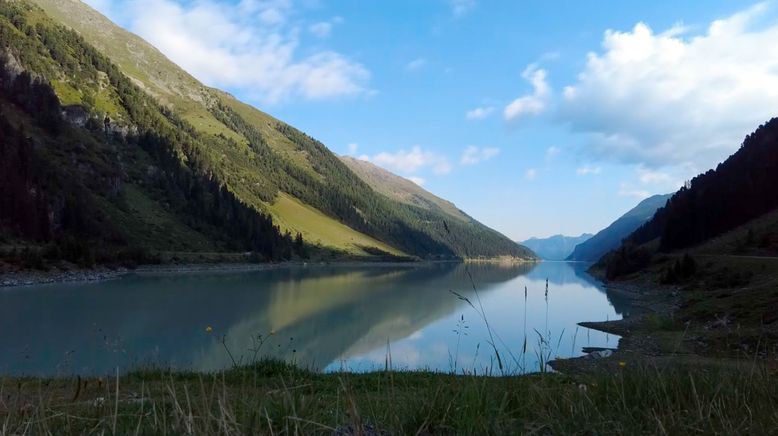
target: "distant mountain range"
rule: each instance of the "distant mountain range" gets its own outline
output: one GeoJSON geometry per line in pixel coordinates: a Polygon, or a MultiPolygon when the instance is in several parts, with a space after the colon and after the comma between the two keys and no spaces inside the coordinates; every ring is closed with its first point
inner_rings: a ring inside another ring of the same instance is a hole
{"type": "Polygon", "coordinates": [[[588,261],[593,262],[598,260],[607,253],[619,247],[623,240],[642,225],[651,219],[659,208],[663,207],[672,196],[671,194],[652,196],[642,201],[635,207],[586,241],[578,245],[566,259],[573,261],[588,261]]]}
{"type": "Polygon", "coordinates": [[[579,236],[572,236],[556,235],[545,238],[531,238],[519,243],[534,251],[541,259],[548,260],[558,261],[567,259],[574,250],[576,246],[588,240],[594,235],[585,233],[579,236]]]}
{"type": "Polygon", "coordinates": [[[61,258],[87,264],[147,253],[251,253],[260,260],[284,260],[319,253],[330,258],[387,256],[438,259],[508,256],[532,260],[533,253],[412,183],[363,162],[339,158],[318,140],[222,91],[205,86],[141,38],[121,28],[79,0],[0,1],[0,131],[4,136],[0,149],[4,160],[0,164],[0,247],[36,245],[51,259],[61,258]]]}

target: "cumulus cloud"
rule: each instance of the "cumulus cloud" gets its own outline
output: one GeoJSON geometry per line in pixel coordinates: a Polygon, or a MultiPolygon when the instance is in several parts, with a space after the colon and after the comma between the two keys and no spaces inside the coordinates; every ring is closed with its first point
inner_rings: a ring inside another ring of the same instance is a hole
{"type": "MultiPolygon", "coordinates": [[[[228,4],[211,0],[200,0],[192,2],[178,2],[174,0],[122,0],[113,4],[109,13],[124,17],[130,28],[153,44],[168,57],[208,85],[240,89],[248,96],[270,103],[290,98],[319,99],[370,93],[368,86],[370,72],[361,64],[340,53],[330,50],[304,50],[301,46],[299,27],[294,21],[294,6],[291,0],[244,0],[228,4]]],[[[332,28],[317,22],[309,28],[311,32],[320,36],[327,35],[332,28]]],[[[98,7],[103,1],[92,0],[98,7]]]]}
{"type": "Polygon", "coordinates": [[[657,34],[645,23],[638,23],[632,30],[624,32],[609,30],[605,32],[601,53],[589,53],[585,67],[574,84],[564,89],[560,116],[574,131],[586,133],[589,139],[586,151],[592,156],[653,167],[695,165],[704,168],[711,167],[737,149],[746,134],[778,113],[778,34],[778,22],[763,23],[767,4],[759,4],[751,8],[712,23],[699,35],[688,35],[688,29],[678,26],[657,34]]]}
{"type": "Polygon", "coordinates": [[[525,171],[525,179],[532,181],[533,180],[537,177],[537,171],[535,168],[531,168],[525,171]]]}
{"type": "Polygon", "coordinates": [[[348,152],[347,150],[347,155],[351,156],[355,156],[357,154],[359,146],[357,143],[349,143],[347,146],[348,152]]]}
{"type": "Polygon", "coordinates": [[[576,174],[583,176],[592,175],[597,175],[601,173],[601,167],[597,166],[598,167],[586,165],[576,169],[576,174]]]}
{"type": "Polygon", "coordinates": [[[494,110],[494,107],[489,106],[485,107],[478,107],[466,112],[465,117],[468,120],[479,120],[484,119],[491,115],[494,110]]]}
{"type": "Polygon", "coordinates": [[[505,107],[503,113],[505,120],[510,121],[516,121],[526,116],[539,114],[546,110],[550,96],[551,90],[547,82],[547,72],[543,69],[538,68],[534,63],[526,68],[521,76],[533,86],[533,93],[517,98],[505,107]]]}
{"type": "Polygon", "coordinates": [[[481,148],[474,146],[468,146],[464,151],[461,158],[461,165],[474,165],[484,161],[486,161],[498,155],[500,151],[498,148],[490,147],[485,147],[481,148]]]}
{"type": "Polygon", "coordinates": [[[414,173],[423,168],[430,168],[434,174],[441,175],[451,173],[452,166],[446,157],[430,151],[426,151],[417,145],[408,150],[403,149],[393,153],[387,152],[382,152],[366,159],[384,168],[403,174],[409,174],[414,173]]]}

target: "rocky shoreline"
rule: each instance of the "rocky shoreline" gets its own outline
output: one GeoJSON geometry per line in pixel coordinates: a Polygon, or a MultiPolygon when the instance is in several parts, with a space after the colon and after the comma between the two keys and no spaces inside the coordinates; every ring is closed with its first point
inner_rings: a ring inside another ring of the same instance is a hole
{"type": "Polygon", "coordinates": [[[648,325],[650,316],[671,316],[677,307],[676,294],[673,289],[646,283],[622,283],[617,286],[605,283],[606,292],[630,300],[638,312],[625,315],[622,320],[579,322],[581,327],[616,335],[620,337],[618,348],[604,357],[596,353],[592,353],[579,357],[552,360],[548,363],[554,370],[571,374],[605,372],[611,373],[626,365],[642,364],[648,361],[654,362],[666,355],[656,337],[652,336],[652,328],[648,325]]]}
{"type": "Polygon", "coordinates": [[[131,271],[126,268],[106,269],[81,269],[64,271],[59,269],[48,271],[23,271],[9,272],[0,274],[0,288],[5,288],[57,283],[80,282],[94,282],[115,279],[131,271]]]}

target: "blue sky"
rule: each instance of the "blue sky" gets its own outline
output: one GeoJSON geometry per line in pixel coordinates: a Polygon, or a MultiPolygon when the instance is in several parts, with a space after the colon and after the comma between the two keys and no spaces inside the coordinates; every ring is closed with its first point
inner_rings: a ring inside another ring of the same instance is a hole
{"type": "Polygon", "coordinates": [[[219,87],[316,137],[337,153],[362,157],[413,180],[514,239],[598,231],[649,194],[672,192],[693,175],[708,169],[736,150],[743,137],[778,111],[778,4],[728,0],[627,2],[442,0],[344,1],[305,0],[87,0],[92,5],[123,26],[143,37],[206,84],[219,87]]]}

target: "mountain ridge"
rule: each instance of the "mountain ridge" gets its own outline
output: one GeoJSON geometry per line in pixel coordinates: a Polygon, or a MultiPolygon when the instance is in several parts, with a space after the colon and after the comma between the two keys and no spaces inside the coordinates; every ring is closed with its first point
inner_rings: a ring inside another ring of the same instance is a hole
{"type": "Polygon", "coordinates": [[[666,203],[672,194],[652,196],[643,200],[604,229],[596,233],[593,237],[577,246],[566,260],[575,261],[588,261],[593,262],[598,260],[604,255],[619,246],[624,238],[628,236],[641,225],[651,219],[655,212],[666,203]]]}
{"type": "Polygon", "coordinates": [[[778,184],[778,118],[774,118],[760,126],[745,138],[739,149],[716,167],[695,177],[671,197],[665,207],[659,209],[652,219],[643,225],[629,236],[628,243],[639,246],[658,239],[658,250],[666,252],[690,248],[723,234],[773,211],[778,207],[778,195],[774,189],[778,184]]]}
{"type": "Polygon", "coordinates": [[[381,194],[407,204],[413,205],[427,209],[437,209],[453,217],[466,222],[473,221],[473,219],[449,201],[436,196],[409,179],[404,178],[368,161],[348,156],[339,156],[339,159],[375,190],[381,194]]]}
{"type": "MultiPolygon", "coordinates": [[[[248,210],[271,217],[280,234],[294,235],[324,249],[369,256],[379,253],[417,256],[423,258],[455,258],[509,256],[531,259],[532,253],[478,222],[445,221],[446,214],[398,202],[377,192],[314,138],[222,92],[201,84],[140,38],[123,30],[84,4],[73,0],[35,0],[39,4],[73,28],[81,27],[76,38],[60,28],[42,10],[27,6],[6,8],[8,36],[7,45],[20,56],[21,63],[50,85],[65,112],[83,110],[80,122],[93,128],[104,117],[111,118],[110,131],[126,138],[118,141],[142,141],[150,159],[162,159],[175,166],[172,157],[190,168],[183,171],[209,181],[225,195],[233,197],[248,210]],[[144,75],[144,62],[134,63],[128,44],[138,47],[155,59],[154,81],[144,75]],[[89,51],[87,39],[96,40],[111,57],[109,61],[89,51]],[[160,141],[173,147],[171,155],[159,154],[156,144],[160,141]],[[162,104],[145,103],[145,110],[135,104],[144,101],[143,93],[162,104]],[[292,220],[300,210],[308,211],[309,220],[292,220]],[[183,87],[170,86],[170,77],[182,79],[183,87]],[[157,129],[177,128],[155,139],[157,129]],[[129,73],[129,82],[123,82],[120,76],[129,73]],[[114,72],[111,60],[119,63],[114,72]],[[129,39],[122,47],[121,36],[129,39]]],[[[138,175],[131,185],[124,174],[118,190],[125,201],[124,186],[130,186],[151,206],[164,199],[148,197],[150,188],[136,182],[150,183],[151,176],[138,175]]],[[[173,221],[187,221],[181,210],[173,221]]],[[[165,182],[173,187],[180,180],[165,182]]],[[[15,6],[28,4],[14,1],[15,6]]]]}

